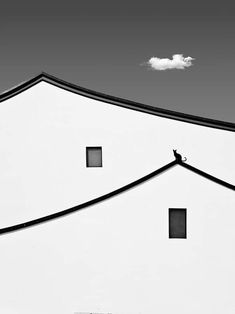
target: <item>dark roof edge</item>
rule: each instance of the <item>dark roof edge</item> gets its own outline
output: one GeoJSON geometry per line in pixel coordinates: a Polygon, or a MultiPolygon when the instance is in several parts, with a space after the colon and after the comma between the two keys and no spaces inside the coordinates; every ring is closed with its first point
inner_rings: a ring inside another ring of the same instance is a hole
{"type": "Polygon", "coordinates": [[[233,185],[229,183],[211,175],[196,168],[190,165],[183,162],[181,162],[180,165],[206,178],[227,188],[231,189],[235,191],[235,185],[233,185]]]}
{"type": "Polygon", "coordinates": [[[163,172],[176,165],[178,163],[176,160],[160,168],[145,176],[118,189],[94,199],[73,207],[65,210],[48,215],[37,219],[11,226],[0,229],[0,234],[3,234],[12,232],[29,227],[48,221],[64,216],[83,209],[87,207],[98,203],[128,190],[142,183],[163,172]]]}
{"type": "Polygon", "coordinates": [[[171,162],[164,166],[137,180],[130,183],[118,189],[94,199],[78,205],[71,208],[32,220],[22,223],[3,228],[0,229],[0,235],[16,231],[30,227],[59,218],[86,208],[110,198],[126,191],[160,174],[178,164],[179,165],[188,169],[214,182],[232,190],[235,191],[235,185],[233,185],[215,177],[204,172],[196,168],[181,161],[173,160],[175,161],[171,162]]]}
{"type": "Polygon", "coordinates": [[[42,72],[42,73],[25,82],[14,88],[0,95],[0,102],[4,101],[22,92],[35,85],[41,81],[44,81],[61,88],[83,96],[101,101],[125,108],[142,112],[149,114],[185,122],[204,126],[209,127],[235,132],[235,123],[228,122],[197,116],[156,107],[113,96],[112,96],[82,87],[76,85],[65,81],[49,74],[42,72]]]}

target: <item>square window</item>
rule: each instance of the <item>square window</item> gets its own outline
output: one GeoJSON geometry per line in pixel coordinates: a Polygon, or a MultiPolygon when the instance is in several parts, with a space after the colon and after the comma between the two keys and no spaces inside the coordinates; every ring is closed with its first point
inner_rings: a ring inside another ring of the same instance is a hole
{"type": "Polygon", "coordinates": [[[102,147],[86,147],[86,166],[89,167],[102,167],[102,147]]]}
{"type": "Polygon", "coordinates": [[[169,238],[186,238],[186,209],[180,208],[169,208],[169,238]]]}

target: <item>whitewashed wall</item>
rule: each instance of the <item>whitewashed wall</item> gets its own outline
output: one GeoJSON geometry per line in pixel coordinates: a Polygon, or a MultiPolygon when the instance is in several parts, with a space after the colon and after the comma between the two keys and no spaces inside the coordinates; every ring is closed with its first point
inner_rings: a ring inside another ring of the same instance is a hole
{"type": "Polygon", "coordinates": [[[0,237],[1,258],[0,263],[0,276],[1,280],[0,291],[0,313],[35,314],[61,314],[79,312],[95,312],[119,314],[149,313],[176,314],[233,314],[235,310],[234,286],[235,280],[235,252],[234,248],[235,238],[234,220],[235,216],[235,201],[234,192],[198,176],[179,166],[174,168],[131,190],[84,210],[50,222],[0,237]],[[168,207],[180,207],[187,208],[188,224],[188,239],[168,239],[168,207]]]}
{"type": "MultiPolygon", "coordinates": [[[[230,190],[195,174],[177,165],[168,171],[124,193],[84,210],[51,222],[0,237],[0,279],[0,313],[9,314],[68,314],[76,312],[95,312],[119,314],[222,314],[235,314],[234,288],[235,238],[235,193],[230,190]],[[168,239],[168,207],[187,207],[188,225],[188,239],[168,239]]],[[[188,157],[188,163],[234,184],[235,180],[234,164],[235,154],[234,145],[235,133],[179,122],[121,108],[79,96],[42,82],[32,88],[0,104],[0,190],[0,227],[40,217],[78,204],[108,192],[141,177],[173,160],[172,147],[188,157]],[[103,168],[85,168],[85,146],[103,146],[103,168]]]]}
{"type": "Polygon", "coordinates": [[[172,149],[177,148],[180,153],[188,158],[188,163],[222,179],[234,184],[235,180],[234,162],[235,158],[235,132],[224,131],[163,118],[119,107],[94,100],[69,92],[44,82],[40,83],[24,92],[0,104],[0,187],[1,191],[0,206],[0,227],[31,219],[73,206],[109,192],[133,181],[174,160],[172,149]],[[103,147],[103,168],[86,168],[85,157],[85,146],[98,146],[103,147]]]}

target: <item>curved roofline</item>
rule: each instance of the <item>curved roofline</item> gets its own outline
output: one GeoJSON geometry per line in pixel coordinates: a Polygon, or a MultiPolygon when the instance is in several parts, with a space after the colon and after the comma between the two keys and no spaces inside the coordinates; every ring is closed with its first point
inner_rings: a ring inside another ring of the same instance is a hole
{"type": "Polygon", "coordinates": [[[179,160],[175,160],[166,165],[154,171],[149,174],[122,187],[111,192],[91,200],[86,202],[64,210],[45,216],[32,220],[22,223],[6,227],[0,229],[0,235],[16,231],[30,227],[59,218],[64,216],[81,210],[115,196],[120,194],[145,182],[171,168],[176,165],[179,165],[212,181],[225,187],[235,191],[235,185],[233,185],[220,179],[200,170],[179,160]]]}
{"type": "Polygon", "coordinates": [[[21,84],[6,92],[0,95],[0,102],[2,102],[14,96],[15,96],[42,81],[44,81],[55,86],[74,93],[93,99],[101,101],[125,108],[142,112],[162,117],[176,120],[194,124],[235,132],[235,123],[228,122],[207,118],[202,117],[170,110],[152,106],[117,97],[109,95],[95,91],[82,87],[76,85],[65,81],[49,74],[44,72],[43,72],[38,75],[21,84]]]}

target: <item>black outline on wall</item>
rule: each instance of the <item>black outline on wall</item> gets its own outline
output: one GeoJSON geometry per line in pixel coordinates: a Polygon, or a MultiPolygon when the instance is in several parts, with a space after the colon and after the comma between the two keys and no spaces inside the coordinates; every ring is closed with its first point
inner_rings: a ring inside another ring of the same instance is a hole
{"type": "Polygon", "coordinates": [[[235,185],[233,185],[204,172],[190,165],[186,164],[181,161],[175,160],[147,175],[120,188],[104,195],[91,200],[68,209],[63,210],[49,215],[22,223],[3,228],[0,229],[0,234],[4,234],[12,232],[23,229],[56,219],[61,217],[81,210],[98,203],[115,196],[137,186],[154,177],[168,170],[174,166],[179,165],[212,181],[225,187],[235,191],[235,185]]]}
{"type": "Polygon", "coordinates": [[[234,123],[216,120],[187,114],[152,106],[116,97],[105,94],[72,84],[44,72],[29,80],[10,90],[0,95],[0,103],[26,90],[40,82],[43,81],[68,91],[93,99],[105,102],[114,105],[133,110],[166,118],[209,127],[235,132],[235,125],[234,123]]]}
{"type": "Polygon", "coordinates": [[[89,168],[96,168],[103,167],[103,159],[102,154],[103,156],[102,151],[102,146],[87,146],[86,149],[86,167],[89,168]],[[89,160],[88,153],[89,149],[92,150],[100,149],[101,157],[101,165],[99,166],[89,166],[89,163],[88,158],[89,160]]]}
{"type": "Polygon", "coordinates": [[[187,239],[187,208],[174,208],[170,207],[172,208],[168,208],[168,235],[169,239],[187,239]],[[183,210],[185,212],[184,221],[184,236],[174,236],[172,235],[171,226],[171,214],[169,214],[173,211],[171,210],[183,210]]]}

